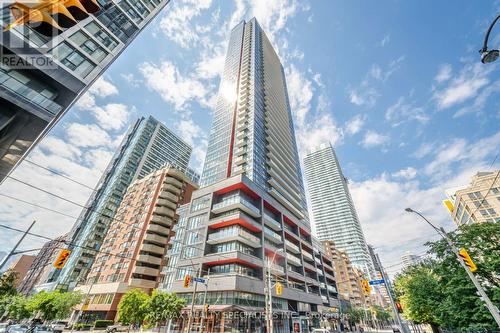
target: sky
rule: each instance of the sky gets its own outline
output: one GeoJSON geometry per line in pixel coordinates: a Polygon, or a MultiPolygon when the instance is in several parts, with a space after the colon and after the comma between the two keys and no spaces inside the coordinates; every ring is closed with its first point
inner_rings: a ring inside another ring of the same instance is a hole
{"type": "MultiPolygon", "coordinates": [[[[69,231],[118,145],[125,131],[138,117],[151,115],[163,122],[194,147],[191,164],[198,171],[202,168],[216,95],[230,30],[242,20],[256,17],[275,47],[284,66],[301,158],[321,142],[331,142],[336,149],[344,174],[349,180],[351,192],[368,243],[374,245],[390,274],[399,270],[400,256],[407,250],[419,255],[425,252],[424,242],[437,238],[432,230],[415,216],[404,212],[405,206],[419,210],[432,221],[448,230],[455,229],[442,202],[446,189],[467,184],[476,172],[499,169],[500,158],[495,161],[500,145],[500,85],[499,64],[482,65],[478,55],[488,25],[500,9],[500,1],[410,1],[392,0],[376,1],[296,0],[172,0],[159,15],[64,117],[52,131],[0,187],[0,223],[23,229],[36,219],[33,231],[53,238],[69,231]],[[66,215],[49,211],[10,199],[6,195],[51,208],[66,215]],[[29,161],[57,171],[80,184],[50,173],[29,161]],[[24,185],[21,181],[57,194],[58,198],[24,185]]],[[[17,232],[3,230],[0,234],[0,251],[8,252],[20,236],[17,232]]],[[[22,244],[21,249],[41,248],[43,240],[28,236],[22,244]]],[[[490,38],[490,46],[500,47],[500,30],[498,26],[490,38]]]]}

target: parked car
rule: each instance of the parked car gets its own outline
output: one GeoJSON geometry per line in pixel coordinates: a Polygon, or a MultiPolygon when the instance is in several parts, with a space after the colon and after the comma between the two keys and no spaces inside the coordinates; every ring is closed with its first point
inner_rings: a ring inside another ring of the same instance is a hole
{"type": "Polygon", "coordinates": [[[54,333],[54,331],[51,327],[47,326],[36,326],[34,329],[33,333],[54,333]]]}
{"type": "Polygon", "coordinates": [[[0,333],[6,333],[7,331],[7,329],[9,325],[6,323],[0,323],[0,333]]]}
{"type": "Polygon", "coordinates": [[[20,324],[16,325],[12,325],[8,326],[7,331],[7,333],[25,333],[29,330],[29,326],[27,325],[23,325],[20,324]]]}
{"type": "Polygon", "coordinates": [[[313,329],[312,333],[331,333],[331,331],[325,328],[315,328],[317,329],[313,329]]]}
{"type": "Polygon", "coordinates": [[[401,333],[401,331],[399,327],[395,325],[393,325],[392,328],[393,333],[401,333]]]}
{"type": "Polygon", "coordinates": [[[110,333],[121,332],[128,332],[129,330],[129,325],[117,324],[113,325],[111,325],[106,328],[106,332],[110,333]]]}
{"type": "Polygon", "coordinates": [[[67,322],[63,321],[53,321],[50,326],[53,332],[57,333],[61,333],[66,327],[67,326],[67,322]]]}

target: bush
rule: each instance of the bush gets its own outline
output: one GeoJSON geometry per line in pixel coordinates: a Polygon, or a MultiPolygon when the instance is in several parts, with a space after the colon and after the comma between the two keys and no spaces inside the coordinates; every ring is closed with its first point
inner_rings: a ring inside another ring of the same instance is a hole
{"type": "Polygon", "coordinates": [[[75,325],[75,329],[79,331],[86,331],[91,329],[92,327],[92,325],[84,323],[79,323],[75,325]]]}
{"type": "Polygon", "coordinates": [[[112,320],[96,320],[94,324],[94,328],[105,328],[109,326],[114,324],[114,321],[112,320]]]}

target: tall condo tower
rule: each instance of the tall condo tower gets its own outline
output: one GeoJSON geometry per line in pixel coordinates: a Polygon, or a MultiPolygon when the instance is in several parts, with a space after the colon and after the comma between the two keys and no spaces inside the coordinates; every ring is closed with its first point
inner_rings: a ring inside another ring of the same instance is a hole
{"type": "Polygon", "coordinates": [[[343,174],[333,147],[329,144],[323,144],[307,155],[304,160],[305,174],[313,217],[318,238],[323,241],[333,241],[337,248],[345,250],[352,264],[356,266],[369,274],[373,273],[373,265],[359,220],[348,187],[347,181],[343,174]]]}
{"type": "Polygon", "coordinates": [[[168,164],[185,173],[191,154],[192,148],[164,125],[152,117],[146,118],[142,117],[130,128],[123,141],[104,173],[96,190],[87,203],[88,208],[83,210],[70,233],[71,243],[77,245],[72,248],[72,252],[68,261],[62,270],[53,275],[46,289],[50,289],[58,286],[72,289],[75,285],[84,281],[95,258],[96,252],[91,249],[99,250],[102,244],[110,223],[120,223],[113,219],[129,185],[133,182],[168,164]]]}
{"type": "MultiPolygon", "coordinates": [[[[307,330],[313,324],[307,313],[329,311],[338,304],[332,260],[326,255],[322,245],[312,237],[308,219],[303,185],[283,67],[269,40],[256,20],[240,23],[231,32],[201,183],[201,188],[193,193],[191,202],[178,210],[179,222],[174,228],[175,233],[167,253],[168,262],[160,288],[176,293],[190,304],[194,289],[194,283],[184,287],[186,275],[209,275],[206,287],[206,300],[212,314],[205,323],[208,332],[227,330],[242,332],[262,332],[271,330],[263,318],[246,318],[242,321],[240,315],[263,311],[272,294],[273,313],[278,315],[274,323],[274,332],[289,332],[298,327],[307,330]],[[268,287],[271,281],[282,283],[283,291],[278,294],[268,287]]],[[[194,326],[182,318],[176,321],[176,329],[189,330],[202,324],[197,314],[194,326]]],[[[197,296],[194,302],[196,311],[203,309],[203,299],[197,296]]]]}
{"type": "MultiPolygon", "coordinates": [[[[98,0],[71,2],[69,13],[63,5],[53,6],[51,16],[47,12],[44,23],[35,22],[18,25],[7,31],[2,28],[0,36],[0,183],[61,118],[73,104],[111,64],[164,7],[168,4],[169,0],[122,0],[118,1],[98,0]],[[81,12],[77,14],[84,6],[87,13],[81,12]],[[43,29],[49,26],[55,29],[43,29]]],[[[3,1],[0,7],[0,22],[3,28],[15,21],[26,6],[32,7],[43,2],[35,1],[19,1],[21,5],[14,1],[3,1]]],[[[29,16],[35,20],[37,15],[29,16]]]]}
{"type": "Polygon", "coordinates": [[[210,135],[208,148],[200,186],[210,185],[235,175],[244,174],[258,186],[281,202],[299,218],[307,218],[307,211],[293,124],[283,67],[273,47],[254,18],[247,23],[241,23],[232,30],[231,34],[210,135]]]}

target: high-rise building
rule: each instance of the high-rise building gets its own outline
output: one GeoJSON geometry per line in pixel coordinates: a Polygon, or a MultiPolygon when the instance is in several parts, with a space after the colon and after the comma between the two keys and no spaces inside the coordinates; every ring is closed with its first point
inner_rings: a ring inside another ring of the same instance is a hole
{"type": "Polygon", "coordinates": [[[450,190],[447,191],[448,196],[451,200],[454,208],[451,214],[453,220],[457,226],[475,223],[492,222],[500,222],[500,170],[490,172],[479,172],[473,177],[469,186],[463,188],[450,190]]]}
{"type": "Polygon", "coordinates": [[[263,190],[282,203],[300,219],[307,218],[307,210],[291,112],[283,67],[272,45],[255,20],[240,24],[232,30],[217,100],[201,182],[201,187],[210,185],[235,175],[243,174],[263,190]]]}
{"type": "Polygon", "coordinates": [[[417,255],[410,251],[406,251],[401,257],[402,264],[402,268],[403,270],[409,267],[417,264],[421,261],[421,257],[417,255]]]}
{"type": "MultiPolygon", "coordinates": [[[[185,289],[183,281],[186,275],[208,276],[207,284],[197,290],[206,289],[206,301],[210,306],[210,314],[205,322],[205,332],[237,331],[242,332],[262,332],[266,326],[262,313],[272,293],[275,332],[288,332],[297,325],[305,331],[318,324],[305,314],[313,312],[330,312],[331,307],[339,307],[331,258],[325,255],[323,247],[312,237],[308,218],[297,150],[283,67],[269,40],[256,20],[252,19],[247,22],[243,21],[232,30],[205,162],[200,189],[194,192],[190,204],[179,208],[180,219],[168,253],[169,263],[164,270],[165,277],[161,288],[175,292],[189,304],[193,301],[197,314],[203,309],[203,298],[201,292],[193,300],[194,282],[185,289]],[[275,288],[265,293],[267,272],[271,275],[272,285],[278,282],[283,285],[282,294],[276,294],[275,288]]],[[[187,322],[180,318],[173,329],[186,329],[187,322]]],[[[200,323],[197,315],[194,330],[200,323]]]]}
{"type": "Polygon", "coordinates": [[[86,277],[95,257],[96,252],[101,246],[109,225],[114,221],[115,214],[128,187],[134,181],[142,178],[146,175],[167,165],[175,167],[184,172],[187,168],[192,148],[164,125],[152,117],[146,118],[142,117],[130,128],[118,150],[105,171],[97,187],[87,203],[86,208],[82,211],[69,236],[72,243],[78,246],[71,246],[72,252],[65,266],[58,273],[53,275],[45,287],[50,289],[56,286],[72,289],[75,285],[82,282],[86,277]]]}
{"type": "Polygon", "coordinates": [[[50,279],[50,274],[54,274],[53,265],[62,248],[65,246],[67,235],[64,235],[45,243],[36,256],[28,271],[17,289],[19,293],[26,295],[36,292],[35,286],[41,282],[46,281],[50,279]]]}
{"type": "Polygon", "coordinates": [[[16,288],[19,286],[26,275],[28,273],[29,269],[36,257],[31,255],[25,255],[23,254],[16,258],[15,259],[8,269],[10,271],[14,271],[17,275],[16,280],[15,280],[14,284],[16,288]]]}
{"type": "Polygon", "coordinates": [[[139,288],[149,293],[158,286],[161,271],[166,261],[164,257],[169,239],[172,234],[172,228],[177,222],[177,215],[176,210],[179,204],[183,204],[190,201],[192,192],[198,187],[181,171],[171,167],[165,167],[133,182],[128,189],[115,216],[116,222],[111,224],[101,247],[101,251],[96,258],[87,279],[86,284],[75,288],[90,296],[81,319],[88,318],[114,320],[117,312],[117,307],[123,294],[130,289],[139,288]]]}
{"type": "Polygon", "coordinates": [[[323,241],[329,240],[334,242],[337,248],[345,250],[352,264],[370,274],[373,274],[373,265],[355,207],[350,194],[347,180],[343,174],[333,147],[329,144],[322,144],[304,158],[305,174],[312,213],[318,238],[323,241]]]}
{"type": "MultiPolygon", "coordinates": [[[[73,18],[68,18],[65,12],[50,16],[45,23],[18,25],[7,31],[3,30],[0,39],[0,183],[31,149],[41,140],[94,81],[101,75],[170,0],[132,0],[114,1],[98,0],[98,5],[92,1],[80,1],[91,14],[81,13],[73,18]],[[63,31],[43,30],[53,18],[59,22],[59,26],[68,27],[63,31]]],[[[13,4],[10,0],[1,5],[0,22],[3,28],[15,21],[23,11],[22,7],[13,4]]],[[[21,1],[22,5],[35,6],[39,1],[21,1]]],[[[75,13],[78,9],[75,4],[70,12],[75,13]]]]}

